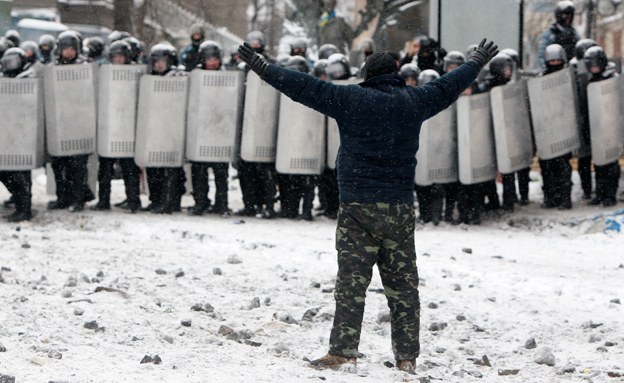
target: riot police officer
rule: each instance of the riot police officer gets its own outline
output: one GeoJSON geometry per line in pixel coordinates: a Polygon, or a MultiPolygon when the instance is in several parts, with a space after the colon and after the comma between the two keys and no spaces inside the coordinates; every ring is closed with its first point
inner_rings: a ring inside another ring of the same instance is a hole
{"type": "MultiPolygon", "coordinates": [[[[181,197],[184,193],[184,181],[185,183],[184,170],[182,167],[146,167],[146,172],[148,184],[150,192],[149,198],[151,203],[145,210],[149,211],[154,214],[171,214],[175,211],[180,211],[180,203],[181,197]]],[[[152,75],[163,76],[175,76],[181,74],[177,71],[178,61],[178,57],[176,49],[172,45],[166,44],[157,44],[150,49],[150,71],[152,75]]]]}
{"type": "Polygon", "coordinates": [[[125,31],[123,31],[115,30],[108,35],[108,39],[110,43],[111,44],[117,41],[119,41],[131,36],[131,34],[125,31]]]}
{"type": "Polygon", "coordinates": [[[36,64],[38,60],[37,58],[39,50],[37,43],[33,41],[26,41],[22,43],[21,43],[20,47],[24,52],[26,56],[27,63],[31,66],[35,65],[35,62],[36,64]]]}
{"type": "Polygon", "coordinates": [[[336,46],[332,44],[324,44],[319,48],[318,55],[319,59],[327,59],[332,55],[336,53],[340,53],[340,52],[336,46]]]}
{"type": "MultiPolygon", "coordinates": [[[[12,195],[11,202],[15,204],[16,210],[10,215],[6,217],[9,222],[18,222],[32,219],[31,203],[32,196],[31,191],[32,187],[31,170],[26,171],[0,171],[0,180],[6,187],[12,195]]],[[[21,78],[32,77],[32,73],[26,69],[29,65],[24,51],[19,48],[9,48],[0,59],[0,67],[4,78],[21,78]]]]}
{"type": "MultiPolygon", "coordinates": [[[[570,209],[572,206],[571,198],[572,184],[572,168],[570,164],[572,153],[568,153],[561,156],[548,160],[540,158],[539,160],[540,168],[542,173],[544,200],[542,207],[547,209],[557,207],[560,209],[570,209]]],[[[557,44],[554,44],[547,47],[544,54],[546,69],[542,75],[547,75],[561,70],[567,67],[568,62],[566,53],[563,47],[557,44]]]]}
{"type": "Polygon", "coordinates": [[[239,59],[238,52],[238,45],[233,45],[230,50],[230,59],[225,65],[226,70],[238,70],[238,66],[243,62],[239,59]]]}
{"type": "Polygon", "coordinates": [[[40,62],[43,64],[47,64],[53,62],[53,56],[56,46],[56,42],[53,36],[48,34],[45,34],[40,37],[38,41],[39,49],[39,53],[38,57],[40,62]]]}
{"type": "MultiPolygon", "coordinates": [[[[192,173],[193,197],[195,201],[195,205],[189,209],[189,214],[199,216],[206,212],[214,213],[223,216],[229,216],[228,199],[228,190],[229,164],[226,162],[191,162],[192,166],[192,173]],[[208,168],[212,168],[214,176],[216,189],[215,196],[215,203],[211,207],[211,201],[208,197],[209,190],[208,173],[208,168]]],[[[200,70],[222,70],[222,66],[221,47],[216,41],[205,41],[199,46],[200,70]]]]}
{"type": "Polygon", "coordinates": [[[15,30],[9,30],[5,33],[4,37],[8,40],[12,42],[14,48],[15,47],[19,47],[20,45],[20,41],[21,37],[19,32],[15,30]]]}
{"type": "MultiPolygon", "coordinates": [[[[132,214],[141,209],[140,192],[140,180],[141,170],[134,161],[134,158],[112,158],[99,156],[98,187],[98,195],[99,199],[97,204],[91,206],[91,210],[103,211],[111,209],[110,201],[111,189],[111,184],[114,174],[114,165],[118,160],[122,170],[122,176],[125,184],[126,198],[124,205],[132,214]]],[[[128,65],[132,64],[132,53],[129,44],[122,40],[118,40],[111,44],[109,50],[109,58],[111,64],[118,65],[128,65]]]]}
{"type": "MultiPolygon", "coordinates": [[[[55,210],[68,208],[72,212],[83,211],[85,201],[95,199],[87,183],[88,175],[87,163],[89,155],[83,155],[74,155],[59,157],[55,156],[51,156],[51,163],[55,178],[57,199],[56,201],[51,201],[48,205],[48,209],[55,210]]],[[[81,50],[81,41],[78,35],[73,31],[65,31],[58,36],[57,45],[57,59],[54,65],[77,65],[86,63],[86,58],[80,54],[81,50]]]]}
{"type": "Polygon", "coordinates": [[[198,23],[191,25],[189,32],[190,37],[191,41],[191,44],[184,48],[180,53],[180,62],[184,67],[187,72],[191,71],[200,64],[200,57],[199,48],[205,38],[206,30],[204,26],[198,23]]]}
{"type": "Polygon", "coordinates": [[[555,17],[556,21],[551,26],[551,27],[542,34],[539,43],[539,58],[541,66],[545,68],[545,51],[547,47],[553,44],[557,44],[562,46],[566,53],[566,58],[569,62],[574,56],[575,44],[581,39],[573,26],[573,22],[575,10],[574,4],[570,1],[561,1],[556,4],[555,11],[555,17]]]}
{"type": "MultiPolygon", "coordinates": [[[[618,160],[605,165],[598,165],[594,164],[596,185],[596,193],[595,198],[590,201],[588,205],[608,207],[616,205],[617,202],[616,197],[621,172],[618,160]]],[[[591,76],[590,82],[597,82],[606,80],[618,76],[615,66],[609,63],[605,52],[602,47],[597,46],[587,49],[584,55],[585,64],[591,76]]]]}
{"type": "Polygon", "coordinates": [[[100,66],[104,64],[108,64],[109,62],[108,58],[105,53],[105,44],[103,39],[96,36],[86,39],[85,44],[86,49],[87,47],[87,56],[89,62],[96,62],[100,66]]]}
{"type": "Polygon", "coordinates": [[[130,46],[130,50],[131,54],[130,58],[132,63],[136,63],[139,64],[141,60],[142,50],[141,44],[143,43],[134,37],[127,37],[122,40],[130,46]]]}
{"type": "Polygon", "coordinates": [[[418,86],[418,79],[421,72],[417,65],[413,63],[409,63],[402,66],[399,73],[405,80],[407,85],[418,86]]]}
{"type": "Polygon", "coordinates": [[[361,50],[364,54],[364,61],[366,61],[374,52],[375,54],[375,44],[373,40],[369,38],[364,38],[359,42],[358,46],[358,50],[361,50]]]}

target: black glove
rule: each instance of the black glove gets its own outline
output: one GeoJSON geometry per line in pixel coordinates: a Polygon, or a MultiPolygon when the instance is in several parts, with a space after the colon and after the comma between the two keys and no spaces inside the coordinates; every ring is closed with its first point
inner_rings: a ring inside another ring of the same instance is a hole
{"type": "Polygon", "coordinates": [[[479,65],[481,69],[494,57],[498,54],[498,47],[491,41],[486,44],[486,39],[484,38],[481,42],[477,48],[470,56],[469,61],[473,61],[479,65]]]}
{"type": "Polygon", "coordinates": [[[238,47],[239,58],[249,66],[260,78],[264,80],[268,72],[269,64],[258,54],[255,51],[249,43],[246,42],[238,47]]]}

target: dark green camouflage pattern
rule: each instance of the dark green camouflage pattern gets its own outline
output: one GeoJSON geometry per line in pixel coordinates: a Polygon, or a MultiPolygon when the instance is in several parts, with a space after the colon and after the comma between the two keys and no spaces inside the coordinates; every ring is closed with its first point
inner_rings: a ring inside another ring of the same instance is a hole
{"type": "Polygon", "coordinates": [[[340,206],[336,236],[336,245],[339,269],[335,288],[336,310],[333,327],[330,338],[330,354],[352,358],[357,357],[367,290],[373,275],[373,266],[377,263],[391,313],[392,345],[396,360],[413,360],[419,355],[419,337],[420,311],[414,234],[415,226],[414,205],[393,203],[343,203],[340,206]]]}

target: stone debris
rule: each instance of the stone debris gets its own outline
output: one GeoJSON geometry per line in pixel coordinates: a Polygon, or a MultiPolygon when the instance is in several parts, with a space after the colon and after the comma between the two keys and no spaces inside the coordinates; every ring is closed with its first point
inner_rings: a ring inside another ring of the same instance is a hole
{"type": "Polygon", "coordinates": [[[504,369],[499,369],[498,371],[498,375],[501,376],[517,375],[518,374],[520,370],[516,369],[508,369],[502,370],[504,369]]]}
{"type": "Polygon", "coordinates": [[[214,312],[214,307],[208,303],[203,304],[199,303],[191,307],[191,311],[204,312],[210,313],[214,312]]]}
{"type": "Polygon", "coordinates": [[[524,347],[527,349],[533,349],[537,348],[537,344],[535,339],[533,338],[531,338],[527,340],[524,347]]]}
{"type": "Polygon", "coordinates": [[[308,309],[304,314],[301,320],[304,321],[312,321],[315,316],[319,313],[320,309],[321,308],[311,308],[313,309],[308,309]]]}
{"type": "Polygon", "coordinates": [[[218,267],[213,268],[213,272],[212,270],[213,275],[222,275],[222,270],[218,267]]]}
{"type": "Polygon", "coordinates": [[[472,249],[470,248],[464,248],[463,247],[462,252],[469,254],[472,254],[472,249]]]}
{"type": "Polygon", "coordinates": [[[445,329],[448,325],[446,322],[435,322],[431,324],[429,328],[429,331],[434,332],[441,331],[445,329]]]}
{"type": "Polygon", "coordinates": [[[0,344],[0,352],[6,352],[7,350],[7,349],[1,342],[0,344]]]}
{"type": "Polygon", "coordinates": [[[81,316],[83,315],[85,311],[84,309],[79,307],[75,307],[74,311],[74,315],[77,316],[81,316]]]}
{"type": "Polygon", "coordinates": [[[180,270],[176,272],[175,277],[176,278],[184,277],[185,276],[185,272],[181,270],[180,270]]]}
{"type": "Polygon", "coordinates": [[[37,356],[36,356],[31,359],[31,363],[41,366],[43,366],[49,363],[48,359],[43,357],[37,356]]]}
{"type": "Polygon", "coordinates": [[[62,359],[62,353],[55,349],[50,349],[48,353],[48,358],[55,359],[62,359]]]}
{"type": "Polygon", "coordinates": [[[556,363],[556,359],[552,351],[549,347],[543,347],[537,351],[534,357],[534,362],[538,364],[544,364],[553,367],[556,363]]]}
{"type": "Polygon", "coordinates": [[[236,331],[232,328],[226,325],[222,325],[219,327],[218,334],[221,335],[226,336],[231,334],[235,332],[236,331]]]}
{"type": "Polygon", "coordinates": [[[232,255],[231,255],[227,258],[227,262],[230,264],[239,264],[243,262],[242,258],[239,256],[234,254],[232,255]]]}
{"type": "Polygon", "coordinates": [[[84,324],[84,328],[91,329],[95,330],[96,329],[99,327],[97,321],[89,321],[91,322],[87,322],[84,324]]]}
{"type": "Polygon", "coordinates": [[[254,297],[248,307],[249,311],[250,310],[257,308],[259,308],[261,307],[260,298],[258,297],[254,297]]]}
{"type": "Polygon", "coordinates": [[[172,344],[174,343],[174,338],[172,336],[168,335],[164,335],[163,337],[163,341],[164,340],[169,343],[172,344]]]}
{"type": "Polygon", "coordinates": [[[0,383],[15,383],[16,381],[14,376],[12,375],[4,374],[0,374],[0,383]]]}
{"type": "Polygon", "coordinates": [[[167,273],[167,271],[161,268],[159,268],[155,270],[156,274],[161,275],[166,275],[167,273]]]}
{"type": "Polygon", "coordinates": [[[385,323],[389,323],[391,319],[391,314],[388,312],[383,312],[378,314],[377,322],[378,324],[385,323]]]}
{"type": "Polygon", "coordinates": [[[192,323],[193,322],[189,319],[186,319],[181,321],[181,325],[185,327],[191,327],[192,323]]]}

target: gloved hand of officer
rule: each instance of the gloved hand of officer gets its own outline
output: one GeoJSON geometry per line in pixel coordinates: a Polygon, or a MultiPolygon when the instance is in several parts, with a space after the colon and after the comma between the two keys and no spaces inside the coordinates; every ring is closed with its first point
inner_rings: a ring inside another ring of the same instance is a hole
{"type": "Polygon", "coordinates": [[[239,57],[242,61],[246,63],[263,81],[267,74],[269,65],[260,55],[256,53],[252,46],[249,43],[245,42],[238,48],[239,57]]]}
{"type": "Polygon", "coordinates": [[[491,41],[486,44],[486,39],[484,38],[479,45],[475,51],[473,51],[469,58],[469,61],[473,61],[479,65],[481,69],[494,57],[498,54],[498,46],[491,41]]]}

